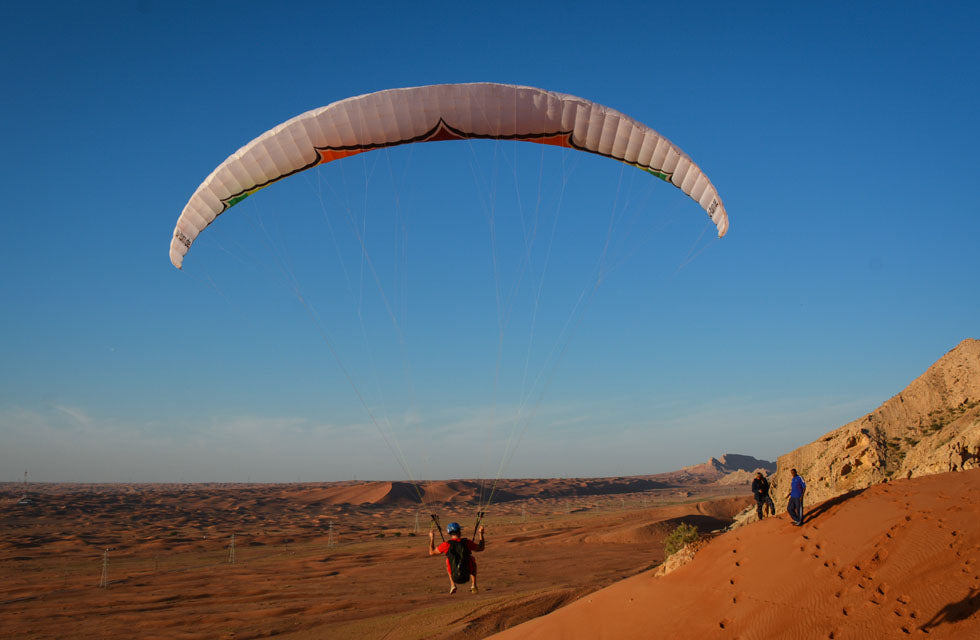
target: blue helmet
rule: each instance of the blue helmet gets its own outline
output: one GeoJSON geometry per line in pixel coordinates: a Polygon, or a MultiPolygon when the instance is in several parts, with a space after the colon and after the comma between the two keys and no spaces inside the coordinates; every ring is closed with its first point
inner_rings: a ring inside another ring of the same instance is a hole
{"type": "Polygon", "coordinates": [[[461,527],[459,523],[453,522],[448,525],[447,530],[448,535],[458,534],[462,533],[461,532],[461,527]]]}

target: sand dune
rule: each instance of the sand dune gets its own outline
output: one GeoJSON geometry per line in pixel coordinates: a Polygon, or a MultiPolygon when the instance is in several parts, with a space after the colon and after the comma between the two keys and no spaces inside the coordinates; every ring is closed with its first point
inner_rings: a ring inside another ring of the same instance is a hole
{"type": "Polygon", "coordinates": [[[651,571],[663,560],[663,540],[680,522],[695,524],[705,535],[722,526],[751,500],[746,487],[672,486],[631,493],[605,493],[616,487],[650,486],[631,479],[563,480],[513,480],[501,484],[506,491],[527,498],[495,504],[487,517],[489,547],[479,556],[481,593],[449,595],[440,559],[425,555],[429,510],[472,528],[476,509],[471,481],[434,482],[429,488],[447,500],[424,509],[402,501],[406,487],[397,483],[338,483],[334,485],[36,486],[32,505],[18,505],[19,487],[0,487],[0,636],[41,638],[73,637],[345,639],[483,638],[502,631],[501,638],[750,638],[980,637],[980,470],[890,482],[814,505],[804,528],[792,527],[783,515],[715,536],[689,564],[659,579],[651,571]],[[108,587],[99,588],[103,554],[108,547],[108,587]],[[229,561],[234,533],[236,560],[229,561]]]}
{"type": "Polygon", "coordinates": [[[488,549],[479,556],[481,593],[449,596],[442,561],[425,554],[430,512],[461,522],[469,535],[478,507],[480,483],[468,480],[423,484],[430,497],[425,510],[405,498],[416,489],[404,482],[267,485],[31,485],[32,505],[17,504],[23,487],[0,485],[0,637],[45,638],[93,638],[371,638],[481,638],[561,606],[595,590],[659,564],[663,557],[663,539],[679,519],[695,519],[709,531],[749,501],[747,487],[734,488],[739,497],[722,497],[719,503],[701,501],[698,496],[731,496],[731,487],[659,485],[646,479],[608,478],[560,480],[537,479],[500,481],[498,490],[523,499],[494,502],[486,517],[488,549]],[[108,587],[98,587],[106,550],[108,587]],[[659,487],[638,493],[626,490],[638,487],[659,487]]]}
{"type": "Polygon", "coordinates": [[[833,499],[812,508],[803,527],[793,527],[785,517],[770,518],[717,537],[698,552],[693,562],[661,578],[648,571],[603,589],[550,614],[505,631],[494,638],[509,639],[692,638],[899,638],[911,636],[960,639],[980,636],[980,470],[885,483],[833,499]]]}

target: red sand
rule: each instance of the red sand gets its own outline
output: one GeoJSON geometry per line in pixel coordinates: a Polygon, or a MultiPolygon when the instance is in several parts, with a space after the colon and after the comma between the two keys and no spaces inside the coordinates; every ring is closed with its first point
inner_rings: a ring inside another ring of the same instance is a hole
{"type": "Polygon", "coordinates": [[[645,572],[587,596],[562,609],[499,634],[494,639],[711,638],[835,638],[980,638],[980,474],[979,470],[886,483],[812,507],[803,528],[793,527],[785,515],[746,526],[714,539],[698,552],[693,562],[662,578],[645,572]]]}
{"type": "MultiPolygon", "coordinates": [[[[746,487],[733,487],[739,497],[671,505],[689,493],[718,496],[722,489],[711,485],[671,487],[628,479],[506,481],[500,489],[525,499],[495,504],[487,520],[488,549],[479,555],[481,592],[448,595],[442,560],[425,556],[427,512],[420,514],[421,535],[412,536],[417,507],[406,502],[404,483],[341,483],[334,485],[38,486],[33,506],[16,505],[21,488],[9,485],[0,488],[0,637],[34,638],[345,639],[484,638],[503,630],[502,638],[895,638],[907,636],[980,639],[980,476],[980,470],[888,483],[814,507],[804,528],[791,527],[785,515],[749,525],[710,540],[690,564],[661,579],[650,572],[663,558],[663,538],[682,521],[713,530],[750,501],[746,487]],[[102,552],[110,547],[107,589],[99,588],[102,552]],[[228,564],[230,533],[236,533],[236,563],[228,564]]],[[[458,503],[435,505],[442,517],[472,527],[475,506],[458,503]]],[[[469,497],[473,486],[461,481],[429,486],[430,495],[469,497]]]]}
{"type": "MultiPolygon", "coordinates": [[[[0,485],[0,638],[307,638],[356,639],[480,638],[549,611],[590,592],[658,564],[663,558],[663,537],[682,520],[716,529],[749,501],[746,487],[665,487],[663,483],[614,478],[587,480],[502,480],[499,494],[525,496],[524,500],[495,503],[486,518],[488,549],[479,555],[481,592],[449,595],[443,560],[426,556],[428,513],[409,501],[415,489],[403,483],[347,483],[307,485],[94,485],[32,485],[34,504],[17,505],[21,487],[0,485]],[[669,504],[692,493],[703,496],[731,494],[733,488],[739,496],[712,503],[669,504]],[[108,546],[108,588],[99,588],[103,552],[108,546]],[[235,537],[236,563],[228,563],[232,533],[235,537]],[[421,535],[412,536],[417,512],[421,535]],[[639,487],[642,493],[615,493],[639,487]]],[[[425,485],[431,495],[467,502],[478,486],[469,480],[425,485]]],[[[433,505],[444,521],[459,520],[471,532],[476,506],[453,502],[433,505]]]]}

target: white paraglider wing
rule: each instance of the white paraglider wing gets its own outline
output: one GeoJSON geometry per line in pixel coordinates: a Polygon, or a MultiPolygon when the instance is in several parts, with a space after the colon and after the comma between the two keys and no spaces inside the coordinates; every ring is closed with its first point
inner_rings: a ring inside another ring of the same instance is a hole
{"type": "Polygon", "coordinates": [[[606,156],[637,167],[678,187],[706,211],[722,237],[728,229],[728,216],[715,188],[699,167],[675,145],[654,130],[613,109],[576,97],[529,87],[488,83],[437,85],[387,90],[342,100],[298,116],[259,136],[229,157],[208,176],[191,197],[177,221],[170,247],[170,260],[178,269],[195,238],[222,213],[265,186],[314,166],[375,149],[420,142],[475,139],[517,140],[566,147],[606,156]]]}

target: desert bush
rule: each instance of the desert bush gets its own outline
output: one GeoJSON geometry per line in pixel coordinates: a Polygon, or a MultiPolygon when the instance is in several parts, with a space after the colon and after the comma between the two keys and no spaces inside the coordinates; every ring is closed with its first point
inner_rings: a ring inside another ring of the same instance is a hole
{"type": "Polygon", "coordinates": [[[691,542],[695,542],[700,537],[697,528],[693,525],[686,523],[681,523],[673,532],[669,534],[665,540],[665,549],[666,557],[669,557],[691,542]]]}

